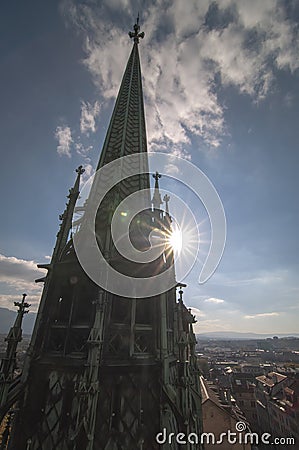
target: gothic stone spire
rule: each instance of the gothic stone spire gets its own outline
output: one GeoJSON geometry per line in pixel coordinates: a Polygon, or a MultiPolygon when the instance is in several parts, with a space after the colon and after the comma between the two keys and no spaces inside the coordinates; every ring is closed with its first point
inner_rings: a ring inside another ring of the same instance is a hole
{"type": "MultiPolygon", "coordinates": [[[[97,169],[111,161],[120,157],[136,153],[147,152],[146,132],[144,108],[141,71],[138,47],[139,39],[144,37],[144,33],[140,33],[139,18],[137,18],[137,22],[134,26],[134,32],[129,33],[130,37],[134,40],[133,46],[123,77],[105,140],[100,159],[97,169]]],[[[138,186],[133,190],[149,188],[149,176],[138,177],[138,186]]]]}
{"type": "Polygon", "coordinates": [[[22,322],[24,314],[28,313],[28,310],[31,305],[24,301],[27,295],[28,294],[23,294],[22,302],[14,302],[14,306],[18,307],[17,316],[15,320],[14,324],[11,328],[5,340],[7,343],[7,347],[6,351],[5,356],[2,360],[0,370],[0,406],[6,403],[8,391],[9,386],[13,380],[14,376],[14,371],[16,367],[16,353],[18,344],[22,339],[22,322]]]}
{"type": "MultiPolygon", "coordinates": [[[[25,383],[25,394],[20,400],[20,409],[14,420],[11,448],[45,448],[100,449],[112,450],[119,447],[124,450],[157,448],[156,434],[165,428],[170,433],[179,430],[187,435],[191,432],[199,434],[201,429],[200,394],[196,358],[186,360],[189,355],[190,315],[181,301],[177,302],[175,288],[150,298],[129,298],[115,295],[101,289],[89,279],[77,261],[68,250],[69,241],[61,252],[69,228],[68,213],[73,207],[78,190],[74,189],[71,193],[58,244],[45,285],[32,341],[22,379],[25,383]]],[[[98,170],[110,162],[123,156],[147,152],[146,133],[138,44],[142,36],[138,19],[130,36],[133,40],[133,46],[121,84],[98,166],[98,170]]],[[[138,190],[150,187],[147,167],[142,167],[144,174],[127,178],[111,189],[102,202],[98,211],[95,227],[98,240],[110,262],[128,271],[129,276],[141,273],[133,270],[114,251],[109,233],[111,216],[117,205],[125,198],[138,190]]],[[[168,267],[162,256],[157,263],[144,265],[149,277],[168,267]]],[[[92,193],[96,195],[96,186],[92,186],[92,193]]],[[[175,442],[169,448],[178,448],[175,442]]],[[[85,224],[83,220],[78,233],[85,224]]],[[[152,201],[148,198],[148,209],[152,201]]]]}

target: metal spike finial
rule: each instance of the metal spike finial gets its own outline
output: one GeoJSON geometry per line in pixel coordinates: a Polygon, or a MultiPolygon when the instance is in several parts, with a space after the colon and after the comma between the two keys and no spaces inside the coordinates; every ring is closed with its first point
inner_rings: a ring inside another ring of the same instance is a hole
{"type": "Polygon", "coordinates": [[[145,35],[145,33],[144,32],[140,32],[139,17],[139,11],[137,16],[136,23],[135,23],[133,28],[134,30],[134,32],[129,31],[129,37],[132,38],[133,38],[134,42],[138,44],[140,38],[143,39],[145,35]]]}

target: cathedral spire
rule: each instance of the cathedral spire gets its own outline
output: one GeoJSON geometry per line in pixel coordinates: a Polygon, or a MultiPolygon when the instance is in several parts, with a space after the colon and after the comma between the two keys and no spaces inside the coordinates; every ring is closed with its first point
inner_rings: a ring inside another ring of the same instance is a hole
{"type": "MultiPolygon", "coordinates": [[[[139,40],[144,37],[144,32],[140,32],[139,16],[133,28],[129,35],[134,41],[132,50],[128,60],[116,101],[106,136],[97,170],[111,161],[127,155],[138,153],[147,152],[146,131],[141,71],[138,47],[139,40]]],[[[143,189],[148,189],[150,186],[148,174],[135,178],[136,186],[132,186],[132,191],[143,189]]],[[[144,167],[145,171],[148,171],[148,167],[144,167]]]]}
{"type": "MultiPolygon", "coordinates": [[[[199,436],[201,431],[201,405],[194,342],[190,337],[192,317],[183,304],[182,293],[177,303],[175,287],[150,297],[139,296],[132,288],[130,297],[123,291],[116,293],[108,287],[102,288],[91,279],[81,266],[70,235],[71,219],[79,193],[79,177],[83,171],[79,167],[77,179],[64,212],[51,263],[45,267],[48,271],[31,342],[25,361],[20,386],[23,391],[12,427],[12,434],[9,448],[54,449],[68,448],[77,449],[152,449],[158,447],[156,436],[159,430],[167,430],[168,435],[180,429],[186,437],[191,433],[199,436]],[[189,358],[191,347],[195,358],[189,358]]],[[[140,278],[146,289],[147,283],[156,283],[172,264],[172,252],[168,257],[165,252],[149,263],[130,262],[116,247],[111,230],[113,215],[122,201],[139,191],[146,192],[142,213],[131,220],[129,234],[131,242],[140,252],[149,248],[149,231],[165,230],[167,222],[160,208],[162,201],[158,183],[160,175],[156,173],[153,199],[154,213],[150,207],[151,203],[142,84],[138,45],[144,34],[140,29],[138,17],[129,37],[133,39],[133,45],[122,80],[97,169],[115,161],[118,182],[108,191],[97,207],[95,221],[89,222],[89,213],[105,180],[105,170],[103,178],[95,178],[85,205],[81,223],[77,227],[76,236],[92,225],[99,248],[113,270],[126,276],[134,288],[135,279],[140,278]],[[122,157],[135,154],[140,157],[134,175],[128,175],[128,163],[122,157]]],[[[89,261],[98,271],[102,271],[102,262],[97,263],[90,256],[89,261]]],[[[84,249],[89,257],[89,244],[84,240],[84,249]]],[[[174,450],[179,447],[174,441],[168,448],[174,450]]],[[[166,216],[168,213],[168,197],[166,197],[166,216]]],[[[170,273],[175,285],[174,269],[170,273]]],[[[126,214],[120,218],[126,220],[126,214]]],[[[125,286],[119,282],[121,289],[125,286]]]]}

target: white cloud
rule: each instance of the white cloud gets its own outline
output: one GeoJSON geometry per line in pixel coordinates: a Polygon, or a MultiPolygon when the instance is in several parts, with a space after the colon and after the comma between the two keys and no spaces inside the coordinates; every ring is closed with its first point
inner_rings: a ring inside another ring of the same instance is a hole
{"type": "MultiPolygon", "coordinates": [[[[22,295],[16,294],[0,294],[0,306],[4,308],[7,308],[13,310],[17,310],[15,306],[14,307],[14,302],[20,302],[22,299],[22,295]]],[[[32,312],[36,311],[39,303],[40,299],[41,296],[36,294],[28,294],[25,301],[31,305],[30,310],[32,312]]]]}
{"type": "Polygon", "coordinates": [[[180,171],[176,164],[168,164],[164,167],[163,171],[165,174],[172,175],[176,175],[181,172],[180,171]]]}
{"type": "Polygon", "coordinates": [[[291,93],[290,92],[286,94],[284,98],[284,105],[289,108],[293,106],[295,100],[295,96],[291,93]]]}
{"type": "Polygon", "coordinates": [[[57,126],[55,133],[55,137],[58,141],[57,152],[60,156],[66,156],[70,158],[71,156],[71,145],[73,141],[70,127],[66,126],[57,126]]]}
{"type": "Polygon", "coordinates": [[[95,173],[95,169],[94,168],[91,164],[88,163],[84,165],[85,172],[83,174],[81,180],[82,183],[84,183],[95,173]]]}
{"type": "Polygon", "coordinates": [[[18,298],[24,292],[28,294],[28,303],[35,303],[39,300],[42,287],[41,284],[36,284],[35,279],[43,277],[45,275],[45,271],[41,269],[38,269],[35,262],[16,258],[17,257],[10,257],[0,254],[0,287],[3,292],[8,292],[8,294],[0,294],[0,305],[7,307],[12,298],[18,298]]]}
{"type": "Polygon", "coordinates": [[[195,314],[196,320],[202,319],[200,318],[206,317],[206,314],[201,310],[195,307],[191,306],[191,308],[190,306],[191,312],[194,316],[195,314]]]}
{"type": "MultiPolygon", "coordinates": [[[[151,148],[164,145],[181,147],[189,145],[191,135],[199,137],[211,147],[218,147],[226,131],[225,118],[225,107],[221,102],[217,94],[218,80],[225,86],[231,85],[237,90],[250,96],[254,102],[261,101],[271,90],[277,69],[293,72],[299,68],[299,51],[298,28],[295,22],[288,18],[282,4],[277,0],[252,0],[220,0],[213,2],[192,0],[183,5],[181,0],[175,0],[170,3],[163,0],[158,0],[143,10],[142,27],[146,33],[146,42],[142,44],[141,55],[146,107],[148,137],[151,148]]],[[[84,32],[86,57],[84,62],[103,97],[107,99],[116,96],[131,45],[125,33],[114,20],[113,9],[104,4],[98,6],[76,5],[70,1],[65,2],[65,7],[74,22],[84,32]]],[[[119,12],[129,19],[128,12],[132,10],[133,1],[118,2],[119,12]]]]}
{"type": "Polygon", "coordinates": [[[91,145],[86,147],[80,142],[76,142],[78,143],[75,143],[76,152],[81,156],[86,159],[88,159],[87,156],[89,153],[93,148],[93,146],[91,145]]]}
{"type": "Polygon", "coordinates": [[[205,320],[200,320],[194,325],[194,329],[195,333],[213,332],[216,331],[228,331],[232,330],[230,323],[225,321],[222,319],[209,319],[205,320]]]}
{"type": "Polygon", "coordinates": [[[204,302],[206,303],[219,304],[223,304],[225,301],[223,299],[215,298],[207,298],[209,299],[205,299],[204,302]]]}
{"type": "Polygon", "coordinates": [[[247,319],[263,318],[268,317],[273,317],[278,316],[281,314],[277,312],[271,312],[269,313],[260,313],[252,315],[245,315],[244,318],[247,319]]]}
{"type": "Polygon", "coordinates": [[[261,285],[266,287],[267,286],[271,287],[276,286],[275,290],[280,283],[287,287],[290,283],[289,277],[290,277],[288,270],[282,269],[275,269],[271,271],[264,270],[254,271],[248,273],[247,272],[245,278],[243,273],[235,272],[233,274],[217,273],[214,276],[210,284],[215,284],[223,286],[231,287],[246,286],[256,286],[261,285]]]}
{"type": "Polygon", "coordinates": [[[17,257],[8,257],[4,255],[0,254],[0,281],[7,281],[5,280],[15,279],[15,277],[19,277],[22,279],[27,281],[32,280],[34,281],[34,277],[40,277],[44,270],[38,269],[36,264],[34,261],[30,261],[16,258],[17,257]]]}
{"type": "Polygon", "coordinates": [[[98,101],[96,101],[93,106],[91,103],[82,101],[81,105],[80,129],[82,134],[86,134],[88,137],[90,131],[94,133],[96,130],[96,118],[99,114],[100,110],[100,105],[98,101]]]}
{"type": "Polygon", "coordinates": [[[191,156],[185,149],[174,146],[173,147],[169,141],[169,145],[171,149],[170,153],[167,145],[163,144],[159,145],[152,143],[150,153],[154,153],[156,151],[166,153],[168,153],[167,164],[163,165],[159,168],[159,172],[160,171],[171,176],[175,176],[181,172],[178,166],[178,162],[177,158],[186,159],[190,161],[191,160],[191,156]]]}

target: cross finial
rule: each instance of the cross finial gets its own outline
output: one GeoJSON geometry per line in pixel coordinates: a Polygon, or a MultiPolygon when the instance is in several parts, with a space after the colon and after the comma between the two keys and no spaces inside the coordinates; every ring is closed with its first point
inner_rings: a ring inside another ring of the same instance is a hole
{"type": "Polygon", "coordinates": [[[159,172],[157,170],[156,173],[152,175],[156,182],[158,182],[159,178],[161,178],[161,174],[157,173],[159,172]]]}
{"type": "Polygon", "coordinates": [[[134,42],[138,44],[140,38],[143,39],[145,35],[145,33],[143,32],[140,33],[139,16],[139,12],[136,20],[136,24],[135,22],[133,29],[134,29],[134,32],[131,32],[130,30],[129,34],[130,38],[133,38],[134,42]]]}
{"type": "Polygon", "coordinates": [[[26,302],[25,303],[25,299],[27,295],[25,292],[22,297],[22,301],[20,302],[14,302],[14,305],[18,307],[18,312],[19,312],[23,313],[21,314],[28,313],[28,309],[27,311],[26,308],[29,308],[31,305],[26,302]]]}
{"type": "Polygon", "coordinates": [[[85,172],[85,170],[81,164],[76,170],[76,174],[77,172],[80,176],[81,175],[85,172]]]}
{"type": "MultiPolygon", "coordinates": [[[[152,203],[154,207],[154,209],[159,210],[160,210],[160,206],[162,203],[161,194],[160,196],[159,187],[159,178],[161,178],[161,176],[156,170],[156,173],[152,175],[155,180],[154,195],[153,193],[152,203]]],[[[158,214],[160,215],[161,214],[161,210],[158,214]]]]}

